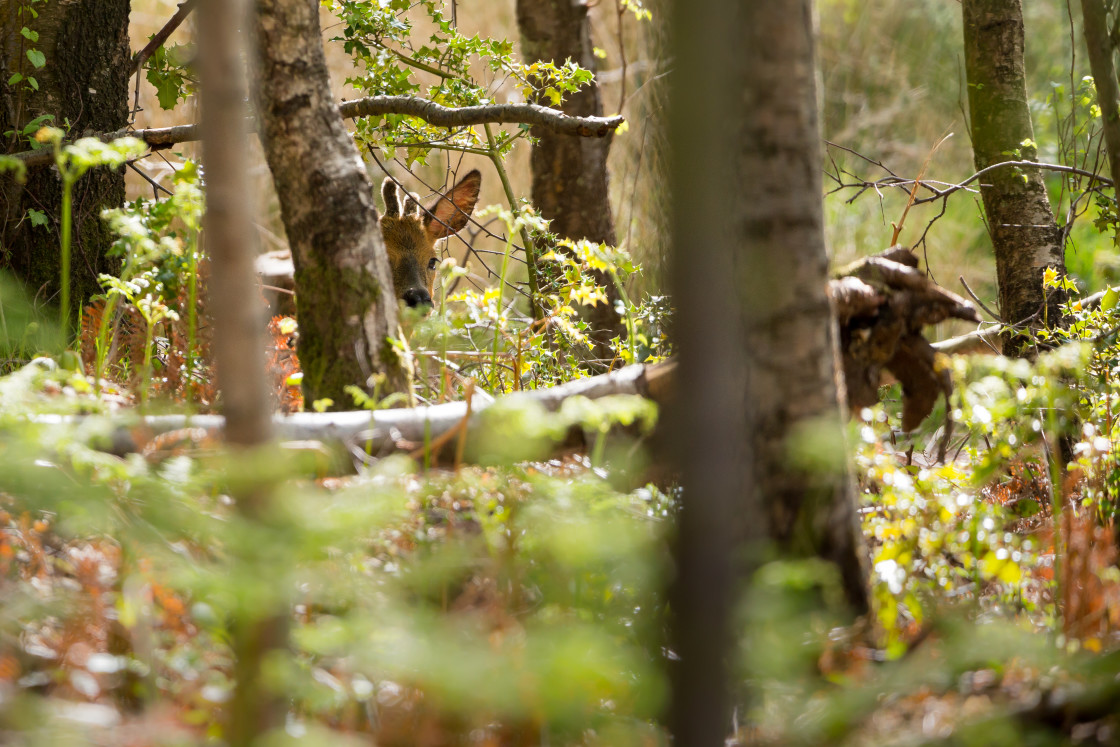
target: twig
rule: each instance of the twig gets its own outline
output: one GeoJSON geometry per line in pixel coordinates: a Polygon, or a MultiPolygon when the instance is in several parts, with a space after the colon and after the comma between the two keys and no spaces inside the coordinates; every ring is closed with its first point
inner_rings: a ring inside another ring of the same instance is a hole
{"type": "Polygon", "coordinates": [[[894,225],[894,230],[890,244],[892,246],[896,244],[900,235],[911,206],[915,204],[916,197],[921,181],[931,162],[933,157],[942,144],[952,137],[952,133],[948,133],[935,144],[926,157],[915,179],[909,195],[907,204],[898,223],[894,225]]]}
{"type": "Polygon", "coordinates": [[[160,190],[170,196],[174,193],[161,185],[148,175],[138,168],[136,166],[134,161],[128,161],[126,165],[150,184],[153,188],[155,198],[157,198],[160,190]]]}
{"type": "Polygon", "coordinates": [[[968,294],[980,307],[983,310],[997,322],[1002,323],[1002,318],[987,307],[984,303],[973,291],[962,276],[959,276],[959,280],[962,285],[968,294]]]}
{"type": "Polygon", "coordinates": [[[625,48],[623,29],[623,22],[626,9],[621,0],[616,0],[616,31],[617,41],[621,63],[620,86],[619,103],[617,111],[622,112],[626,102],[626,95],[627,71],[628,61],[625,48]]]}
{"type": "Polygon", "coordinates": [[[1069,173],[1087,177],[1098,182],[1104,186],[1114,186],[1115,182],[1111,179],[1088,170],[1056,164],[1021,160],[993,164],[977,172],[965,180],[940,191],[931,187],[931,191],[935,192],[934,196],[918,199],[915,204],[922,204],[948,195],[965,188],[970,184],[976,181],[982,176],[997,169],[1006,167],[1035,168],[1063,173],[1069,173]]]}

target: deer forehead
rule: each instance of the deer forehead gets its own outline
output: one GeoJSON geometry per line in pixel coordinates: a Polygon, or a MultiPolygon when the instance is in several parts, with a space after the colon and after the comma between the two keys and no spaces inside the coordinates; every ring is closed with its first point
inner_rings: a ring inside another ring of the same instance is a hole
{"type": "Polygon", "coordinates": [[[421,220],[413,217],[399,218],[383,217],[380,222],[384,239],[390,254],[403,256],[410,255],[421,256],[434,253],[434,242],[422,224],[421,220]]]}

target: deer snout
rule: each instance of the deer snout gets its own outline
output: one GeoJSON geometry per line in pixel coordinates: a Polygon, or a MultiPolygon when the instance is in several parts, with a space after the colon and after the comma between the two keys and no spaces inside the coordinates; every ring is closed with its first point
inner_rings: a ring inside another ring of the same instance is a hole
{"type": "Polygon", "coordinates": [[[405,291],[401,297],[406,302],[409,307],[415,307],[424,305],[428,306],[432,305],[432,299],[430,293],[426,289],[418,287],[414,287],[405,291]]]}

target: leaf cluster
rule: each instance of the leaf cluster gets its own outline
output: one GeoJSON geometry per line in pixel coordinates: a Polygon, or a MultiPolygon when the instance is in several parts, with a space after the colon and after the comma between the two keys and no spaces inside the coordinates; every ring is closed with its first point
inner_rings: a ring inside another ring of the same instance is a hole
{"type": "MultiPolygon", "coordinates": [[[[360,0],[323,0],[344,26],[336,39],[355,60],[362,73],[348,78],[346,82],[366,95],[421,95],[444,106],[459,107],[491,103],[496,85],[510,80],[528,101],[542,97],[553,105],[591,80],[592,73],[569,61],[559,65],[540,62],[527,65],[515,58],[511,41],[463,35],[434,0],[371,3],[360,0]],[[419,27],[431,30],[423,43],[417,40],[419,27]]],[[[379,122],[366,117],[356,122],[357,139],[381,150],[387,158],[393,158],[398,148],[407,150],[407,163],[425,163],[431,149],[484,152],[489,148],[504,156],[527,127],[514,134],[500,134],[492,147],[474,128],[458,128],[450,131],[431,126],[419,118],[400,115],[387,115],[379,122]]]]}

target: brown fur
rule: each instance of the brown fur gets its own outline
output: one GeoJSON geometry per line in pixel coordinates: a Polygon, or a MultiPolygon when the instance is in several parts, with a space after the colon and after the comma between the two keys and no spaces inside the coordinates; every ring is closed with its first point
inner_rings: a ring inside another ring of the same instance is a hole
{"type": "Polygon", "coordinates": [[[458,232],[466,225],[478,199],[481,180],[480,171],[472,170],[445,195],[437,198],[425,208],[420,207],[417,197],[398,188],[393,179],[385,178],[382,187],[382,195],[386,203],[386,208],[380,222],[392,269],[395,295],[411,306],[430,304],[438,262],[435,247],[437,241],[458,232]]]}

